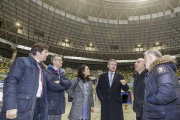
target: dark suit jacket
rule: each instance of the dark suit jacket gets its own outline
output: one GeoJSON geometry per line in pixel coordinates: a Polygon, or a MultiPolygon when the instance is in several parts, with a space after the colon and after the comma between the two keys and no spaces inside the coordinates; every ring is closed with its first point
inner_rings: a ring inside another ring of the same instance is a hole
{"type": "Polygon", "coordinates": [[[110,89],[108,73],[103,73],[99,78],[98,83],[96,89],[97,95],[99,99],[101,102],[101,120],[121,120],[125,119],[123,117],[122,105],[121,92],[121,88],[124,91],[128,91],[129,89],[128,85],[122,85],[120,82],[120,80],[123,80],[124,78],[121,74],[115,73],[111,88],[110,89]]]}

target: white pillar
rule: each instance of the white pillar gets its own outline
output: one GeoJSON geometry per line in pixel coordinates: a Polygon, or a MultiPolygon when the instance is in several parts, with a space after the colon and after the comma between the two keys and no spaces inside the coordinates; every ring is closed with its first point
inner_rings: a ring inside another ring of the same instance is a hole
{"type": "Polygon", "coordinates": [[[11,59],[10,62],[13,62],[15,59],[17,54],[17,50],[15,49],[14,51],[11,59]]]}

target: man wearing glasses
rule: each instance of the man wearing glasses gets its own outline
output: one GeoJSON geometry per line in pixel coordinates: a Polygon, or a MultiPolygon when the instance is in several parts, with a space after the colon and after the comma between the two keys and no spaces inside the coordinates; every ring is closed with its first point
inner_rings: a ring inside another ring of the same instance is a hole
{"type": "MultiPolygon", "coordinates": [[[[51,57],[51,61],[53,65],[48,65],[48,72],[51,77],[49,78],[53,78],[54,81],[47,81],[50,82],[54,82],[58,84],[58,86],[53,88],[52,87],[48,87],[48,115],[48,120],[61,120],[61,114],[65,113],[65,95],[64,90],[67,90],[71,85],[71,81],[67,78],[65,76],[63,69],[61,68],[62,66],[63,61],[62,60],[62,56],[58,55],[56,55],[51,57]],[[58,89],[55,89],[56,88],[58,89]]],[[[46,83],[49,84],[51,83],[46,83]]]]}

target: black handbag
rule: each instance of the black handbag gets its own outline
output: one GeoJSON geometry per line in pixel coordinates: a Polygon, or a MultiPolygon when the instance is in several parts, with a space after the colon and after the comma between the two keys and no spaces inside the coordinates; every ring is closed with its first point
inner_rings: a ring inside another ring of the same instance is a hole
{"type": "MultiPolygon", "coordinates": [[[[68,102],[72,102],[73,98],[68,95],[68,102]]],[[[74,89],[73,88],[73,93],[79,81],[79,78],[78,81],[74,89]]]]}

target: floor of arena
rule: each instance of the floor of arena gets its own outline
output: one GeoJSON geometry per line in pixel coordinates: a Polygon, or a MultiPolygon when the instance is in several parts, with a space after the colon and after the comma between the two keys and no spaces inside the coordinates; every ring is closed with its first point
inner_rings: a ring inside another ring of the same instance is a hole
{"type": "MultiPolygon", "coordinates": [[[[135,114],[132,109],[132,104],[131,104],[127,106],[129,107],[127,108],[129,109],[125,110],[125,105],[123,105],[124,120],[135,120],[135,114]]],[[[101,107],[99,101],[98,102],[97,97],[95,101],[94,99],[95,102],[94,113],[91,114],[91,120],[100,120],[100,111],[101,107]]],[[[66,101],[66,110],[64,114],[62,116],[62,120],[68,120],[67,117],[71,108],[71,103],[66,101]]],[[[2,98],[2,89],[0,89],[0,98],[2,98]]],[[[2,99],[0,99],[0,110],[2,106],[2,99]]],[[[67,98],[67,94],[65,94],[66,99],[67,98]]]]}
{"type": "MultiPolygon", "coordinates": [[[[129,109],[125,110],[125,105],[123,105],[124,120],[136,120],[136,116],[132,109],[132,104],[130,104],[129,103],[128,108],[129,109]]],[[[100,112],[101,107],[99,101],[95,100],[97,101],[93,100],[95,101],[94,113],[91,114],[91,120],[100,120],[100,115],[101,117],[100,112]]],[[[66,101],[66,110],[64,114],[62,116],[62,120],[68,120],[67,117],[71,108],[71,103],[66,101]]],[[[67,95],[64,96],[67,98],[67,95]]]]}
{"type": "MultiPolygon", "coordinates": [[[[128,105],[128,110],[125,110],[125,106],[123,105],[124,119],[125,120],[135,120],[135,114],[132,109],[132,105],[128,105]]],[[[94,111],[95,112],[91,114],[91,118],[93,118],[90,120],[100,120],[100,104],[95,104],[94,111]]],[[[69,113],[71,105],[71,103],[67,102],[66,105],[66,110],[64,114],[62,116],[62,120],[68,120],[67,117],[69,113]]]]}

